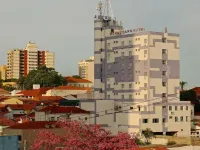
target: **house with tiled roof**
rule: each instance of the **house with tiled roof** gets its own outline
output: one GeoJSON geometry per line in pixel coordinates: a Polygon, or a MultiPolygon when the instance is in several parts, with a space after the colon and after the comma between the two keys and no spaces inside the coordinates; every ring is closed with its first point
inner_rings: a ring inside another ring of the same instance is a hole
{"type": "Polygon", "coordinates": [[[4,114],[3,116],[9,119],[13,119],[18,118],[23,116],[28,115],[33,112],[34,112],[34,110],[36,106],[35,104],[25,104],[19,105],[21,104],[18,104],[14,105],[5,105],[0,108],[4,114]]]}
{"type": "Polygon", "coordinates": [[[11,120],[7,118],[1,116],[0,119],[0,135],[2,133],[3,129],[16,124],[17,123],[13,120],[11,120]]]}
{"type": "Polygon", "coordinates": [[[46,96],[60,96],[65,98],[66,97],[70,95],[78,95],[76,96],[80,99],[92,99],[93,95],[93,89],[89,87],[84,87],[68,86],[60,86],[53,88],[49,90],[46,92],[46,96]]]}
{"type": "Polygon", "coordinates": [[[68,85],[72,86],[81,87],[93,87],[93,83],[91,81],[84,79],[80,78],[68,77],[70,76],[66,77],[65,76],[66,82],[67,80],[68,85]]]}
{"type": "Polygon", "coordinates": [[[36,112],[35,113],[35,121],[58,121],[60,119],[64,119],[81,120],[89,120],[90,112],[88,111],[86,111],[77,107],[71,106],[73,107],[65,106],[57,106],[53,105],[55,106],[47,106],[47,107],[40,110],[36,112]]]}
{"type": "Polygon", "coordinates": [[[200,100],[200,87],[196,87],[192,89],[191,90],[195,92],[198,99],[200,100]]]}
{"type": "Polygon", "coordinates": [[[16,94],[19,96],[25,98],[32,98],[32,99],[45,95],[48,90],[53,89],[49,87],[41,87],[43,88],[28,90],[24,90],[16,94]]]}
{"type": "Polygon", "coordinates": [[[6,135],[18,135],[19,139],[19,147],[20,149],[24,149],[24,142],[26,139],[27,149],[29,149],[30,147],[33,143],[37,136],[38,132],[42,130],[43,129],[47,130],[57,135],[61,135],[61,136],[65,134],[67,132],[63,132],[66,130],[62,128],[54,121],[34,121],[32,122],[26,122],[19,124],[14,125],[3,129],[3,134],[6,135]]]}
{"type": "Polygon", "coordinates": [[[0,88],[0,96],[10,96],[10,95],[9,91],[3,90],[5,89],[0,88]]]}

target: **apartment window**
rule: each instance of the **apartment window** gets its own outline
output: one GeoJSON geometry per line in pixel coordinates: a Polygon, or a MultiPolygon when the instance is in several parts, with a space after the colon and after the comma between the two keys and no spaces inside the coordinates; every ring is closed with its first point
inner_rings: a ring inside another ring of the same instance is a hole
{"type": "Polygon", "coordinates": [[[166,71],[162,71],[162,75],[165,76],[166,76],[167,72],[166,74],[166,71]]]}
{"type": "Polygon", "coordinates": [[[188,116],[186,116],[186,121],[188,121],[188,116]]]}
{"type": "Polygon", "coordinates": [[[147,94],[144,95],[145,100],[147,100],[147,94]]]}
{"type": "Polygon", "coordinates": [[[171,111],[172,110],[172,106],[169,106],[169,110],[171,111]]]}
{"type": "Polygon", "coordinates": [[[144,83],[144,87],[147,88],[147,83],[144,83]]]}
{"type": "Polygon", "coordinates": [[[175,122],[178,122],[178,117],[175,117],[175,122]]]}
{"type": "Polygon", "coordinates": [[[103,61],[102,57],[101,59],[101,63],[103,61]]]}
{"type": "Polygon", "coordinates": [[[143,123],[148,123],[148,119],[143,119],[143,123]]]}
{"type": "Polygon", "coordinates": [[[176,105],[175,108],[176,112],[178,109],[178,107],[176,105]]]}
{"type": "Polygon", "coordinates": [[[167,64],[167,61],[166,60],[162,60],[162,64],[165,65],[167,64]]]}
{"type": "Polygon", "coordinates": [[[108,48],[110,48],[110,43],[107,44],[108,48]]]}
{"type": "Polygon", "coordinates": [[[147,76],[147,72],[144,72],[144,76],[147,76]]]}
{"type": "Polygon", "coordinates": [[[129,56],[132,56],[132,51],[129,51],[129,56]]]}
{"type": "Polygon", "coordinates": [[[172,119],[174,117],[170,116],[169,115],[169,119],[172,119]]]}
{"type": "Polygon", "coordinates": [[[166,87],[166,82],[162,82],[162,86],[165,87],[166,87]]]}
{"type": "Polygon", "coordinates": [[[166,118],[163,118],[163,123],[165,123],[166,122],[166,118]]]}
{"type": "Polygon", "coordinates": [[[180,119],[181,122],[183,122],[183,116],[181,116],[180,119]]]}
{"type": "Polygon", "coordinates": [[[138,38],[138,40],[139,42],[140,38],[138,38]]]}
{"type": "Polygon", "coordinates": [[[132,84],[129,84],[129,88],[132,88],[132,84]]]}
{"type": "Polygon", "coordinates": [[[138,111],[141,111],[141,107],[139,105],[138,107],[138,111]]]}
{"type": "Polygon", "coordinates": [[[130,99],[132,99],[132,95],[130,93],[129,98],[130,99]]]}
{"type": "Polygon", "coordinates": [[[121,88],[124,88],[124,84],[123,85],[122,83],[121,88]]]}
{"type": "Polygon", "coordinates": [[[124,95],[121,95],[121,98],[124,99],[124,95]]]}
{"type": "Polygon", "coordinates": [[[165,98],[166,98],[166,93],[162,93],[162,97],[165,98]]]}
{"type": "Polygon", "coordinates": [[[167,52],[167,50],[166,49],[162,49],[162,54],[166,54],[167,52]]]}
{"type": "Polygon", "coordinates": [[[144,39],[144,43],[147,43],[147,39],[144,39]]]}
{"type": "Polygon", "coordinates": [[[107,99],[110,99],[110,95],[106,96],[109,98],[107,99]]]}
{"type": "Polygon", "coordinates": [[[121,44],[121,46],[124,46],[124,41],[122,41],[121,44]]]}
{"type": "Polygon", "coordinates": [[[166,43],[167,39],[168,38],[162,38],[162,42],[165,43],[166,43]]]}
{"type": "Polygon", "coordinates": [[[110,84],[108,84],[108,88],[110,88],[110,84]]]}
{"type": "Polygon", "coordinates": [[[147,54],[147,50],[145,50],[144,52],[145,56],[147,54]]]}
{"type": "Polygon", "coordinates": [[[188,110],[188,106],[186,106],[186,110],[188,110]]]}
{"type": "Polygon", "coordinates": [[[121,52],[121,56],[123,57],[124,56],[124,52],[121,52]]]}
{"type": "Polygon", "coordinates": [[[159,119],[158,118],[154,118],[153,121],[153,123],[159,123],[159,119]]]}
{"type": "Polygon", "coordinates": [[[181,105],[180,110],[183,110],[183,106],[182,107],[181,105]]]}

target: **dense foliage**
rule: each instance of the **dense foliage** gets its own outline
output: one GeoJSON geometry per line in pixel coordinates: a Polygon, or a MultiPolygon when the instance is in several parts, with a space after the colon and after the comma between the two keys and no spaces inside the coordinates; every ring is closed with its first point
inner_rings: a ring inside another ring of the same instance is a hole
{"type": "Polygon", "coordinates": [[[65,130],[64,136],[60,136],[46,130],[42,130],[38,133],[37,138],[36,140],[35,138],[34,144],[30,148],[34,150],[43,148],[47,150],[53,149],[60,150],[113,150],[120,150],[127,149],[136,150],[137,146],[135,142],[135,138],[132,138],[129,134],[125,133],[119,133],[119,134],[115,136],[110,133],[110,132],[103,129],[98,125],[88,125],[83,122],[64,120],[66,121],[59,121],[58,123],[61,127],[65,129],[64,132],[65,130]]]}
{"type": "Polygon", "coordinates": [[[191,90],[187,90],[189,91],[182,91],[180,94],[180,100],[183,101],[193,101],[193,102],[197,101],[196,95],[195,91],[191,90]]]}
{"type": "Polygon", "coordinates": [[[45,66],[39,66],[37,70],[33,70],[29,72],[28,76],[24,77],[25,76],[20,77],[17,83],[20,89],[32,89],[34,83],[35,84],[40,84],[41,87],[54,87],[62,85],[66,85],[66,81],[64,77],[57,72],[52,68],[48,68],[45,66]]]}

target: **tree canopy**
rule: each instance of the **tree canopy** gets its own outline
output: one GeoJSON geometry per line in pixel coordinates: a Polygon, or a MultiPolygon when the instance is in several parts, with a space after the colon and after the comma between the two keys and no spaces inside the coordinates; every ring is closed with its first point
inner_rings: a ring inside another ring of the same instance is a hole
{"type": "Polygon", "coordinates": [[[66,85],[66,81],[64,77],[57,72],[52,68],[48,68],[45,66],[39,66],[37,70],[33,70],[29,72],[29,73],[26,77],[24,76],[20,77],[17,83],[20,89],[31,89],[33,88],[33,84],[40,84],[40,87],[54,87],[62,85],[66,85]]]}
{"type": "Polygon", "coordinates": [[[79,121],[80,122],[76,121],[64,120],[66,121],[60,121],[56,124],[58,125],[65,129],[63,132],[64,136],[60,136],[55,134],[50,131],[46,130],[42,130],[38,133],[37,137],[34,141],[33,145],[30,148],[34,150],[43,148],[47,150],[55,149],[58,150],[64,149],[69,150],[120,150],[127,149],[136,150],[138,147],[136,143],[135,142],[135,138],[130,136],[128,133],[119,133],[116,135],[112,135],[111,132],[107,131],[99,126],[100,125],[88,125],[83,122],[79,121]]]}
{"type": "Polygon", "coordinates": [[[196,95],[195,91],[191,90],[186,90],[188,91],[184,91],[180,92],[180,100],[183,101],[195,101],[193,102],[197,101],[196,95]]]}

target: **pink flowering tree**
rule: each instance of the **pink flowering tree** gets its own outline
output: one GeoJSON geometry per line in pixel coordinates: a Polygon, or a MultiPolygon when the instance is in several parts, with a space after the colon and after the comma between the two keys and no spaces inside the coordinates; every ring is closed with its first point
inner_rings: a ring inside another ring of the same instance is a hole
{"type": "Polygon", "coordinates": [[[65,131],[64,135],[62,136],[57,135],[47,130],[42,130],[38,133],[37,137],[34,142],[30,149],[33,150],[39,149],[54,150],[106,150],[120,150],[127,149],[136,150],[138,146],[135,142],[134,138],[132,138],[129,134],[125,133],[119,133],[115,136],[110,133],[110,132],[103,129],[98,125],[88,125],[83,122],[73,121],[60,121],[56,124],[65,129],[64,131],[65,131]]]}

